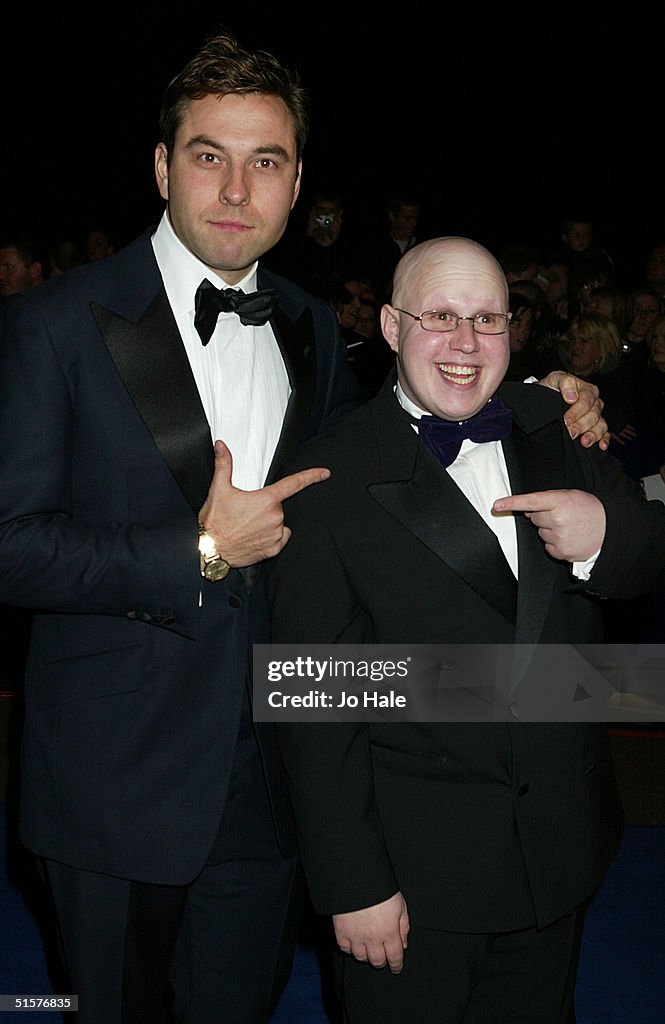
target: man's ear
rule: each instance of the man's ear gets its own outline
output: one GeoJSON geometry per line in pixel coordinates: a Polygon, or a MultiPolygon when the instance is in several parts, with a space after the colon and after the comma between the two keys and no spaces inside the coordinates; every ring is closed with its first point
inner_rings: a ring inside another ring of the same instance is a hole
{"type": "Polygon", "coordinates": [[[399,341],[399,316],[397,311],[390,304],[384,304],[381,310],[380,317],[381,329],[384,337],[393,351],[397,353],[399,341]]]}
{"type": "Polygon", "coordinates": [[[157,146],[155,152],[154,168],[156,180],[160,195],[164,200],[168,201],[168,156],[166,146],[160,142],[157,146]]]}
{"type": "Polygon", "coordinates": [[[295,181],[294,182],[293,197],[290,208],[292,210],[298,198],[300,192],[302,179],[302,159],[300,159],[297,165],[295,181]]]}

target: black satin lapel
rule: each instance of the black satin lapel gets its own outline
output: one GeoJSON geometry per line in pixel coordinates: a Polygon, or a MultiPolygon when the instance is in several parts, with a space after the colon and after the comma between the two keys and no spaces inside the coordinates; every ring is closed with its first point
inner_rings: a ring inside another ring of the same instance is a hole
{"type": "MultiPolygon", "coordinates": [[[[560,564],[546,554],[536,527],[521,513],[516,515],[519,580],[515,642],[522,644],[536,643],[540,640],[544,623],[551,601],[551,597],[560,564]]],[[[556,468],[564,462],[555,456],[562,442],[558,424],[552,427],[547,426],[533,434],[526,434],[515,424],[509,439],[502,443],[511,484],[511,494],[527,493],[564,487],[565,481],[556,468]]]]}
{"type": "Polygon", "coordinates": [[[373,484],[368,488],[370,495],[442,560],[484,599],[495,607],[510,621],[515,621],[517,584],[494,533],[485,523],[429,450],[420,442],[417,449],[413,475],[409,480],[373,484]]]}
{"type": "Polygon", "coordinates": [[[213,471],[214,456],[209,427],[187,356],[163,288],[139,322],[134,323],[94,303],[91,308],[110,354],[130,396],[189,503],[197,514],[206,497],[213,471]]]}
{"type": "Polygon", "coordinates": [[[277,307],[270,322],[285,363],[292,390],[287,407],[279,439],[266,481],[272,484],[280,475],[281,467],[288,462],[303,439],[307,420],[312,410],[316,389],[316,354],[313,319],[310,309],[305,309],[297,321],[293,321],[277,307]]]}

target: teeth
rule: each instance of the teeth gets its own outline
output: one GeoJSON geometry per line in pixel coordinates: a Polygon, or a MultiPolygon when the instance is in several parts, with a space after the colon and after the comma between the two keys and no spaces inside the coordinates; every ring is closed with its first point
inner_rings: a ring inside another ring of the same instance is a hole
{"type": "Polygon", "coordinates": [[[437,364],[440,371],[449,378],[454,380],[458,383],[468,384],[474,381],[477,375],[477,368],[468,366],[459,366],[455,364],[447,364],[437,364]]]}

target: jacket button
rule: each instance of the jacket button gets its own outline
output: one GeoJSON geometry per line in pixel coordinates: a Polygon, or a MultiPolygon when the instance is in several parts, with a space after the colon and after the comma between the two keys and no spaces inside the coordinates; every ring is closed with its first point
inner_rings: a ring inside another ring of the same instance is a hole
{"type": "Polygon", "coordinates": [[[528,792],[530,787],[528,783],[523,783],[519,788],[517,792],[517,796],[523,796],[528,792]]]}
{"type": "Polygon", "coordinates": [[[240,608],[242,605],[242,601],[239,597],[235,595],[231,595],[229,598],[229,605],[234,608],[240,608]]]}

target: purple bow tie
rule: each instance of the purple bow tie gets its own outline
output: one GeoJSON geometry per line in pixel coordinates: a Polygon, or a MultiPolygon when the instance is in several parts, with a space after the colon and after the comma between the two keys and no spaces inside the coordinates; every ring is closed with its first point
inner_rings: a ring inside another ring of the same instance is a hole
{"type": "Polygon", "coordinates": [[[457,457],[464,439],[469,439],[476,443],[499,440],[507,436],[512,428],[512,414],[499,397],[492,398],[475,416],[461,422],[443,420],[435,416],[423,415],[418,422],[418,431],[420,436],[445,467],[451,465],[457,457]]]}
{"type": "Polygon", "coordinates": [[[266,323],[273,311],[278,300],[278,292],[270,289],[248,293],[232,288],[218,289],[205,278],[198,287],[195,299],[195,326],[203,345],[207,345],[214,331],[220,311],[237,313],[243,325],[260,326],[266,323]]]}

